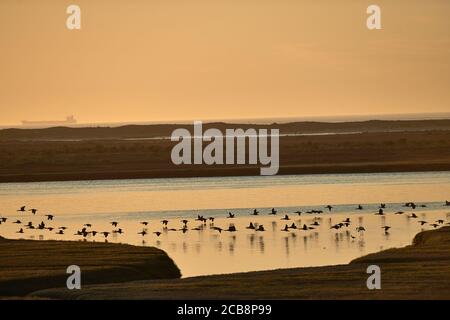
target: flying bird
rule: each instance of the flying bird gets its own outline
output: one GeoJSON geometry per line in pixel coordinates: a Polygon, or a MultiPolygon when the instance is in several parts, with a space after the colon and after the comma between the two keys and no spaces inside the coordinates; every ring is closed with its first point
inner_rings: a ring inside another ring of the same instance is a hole
{"type": "Polygon", "coordinates": [[[146,230],[143,230],[137,234],[142,234],[140,235],[144,236],[148,233],[147,232],[146,230]]]}

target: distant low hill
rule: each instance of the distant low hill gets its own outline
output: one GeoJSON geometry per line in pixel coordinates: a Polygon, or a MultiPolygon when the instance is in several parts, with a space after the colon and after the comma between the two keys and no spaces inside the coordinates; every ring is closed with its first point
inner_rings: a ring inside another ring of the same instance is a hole
{"type": "MultiPolygon", "coordinates": [[[[264,128],[279,128],[281,134],[309,134],[332,133],[373,132],[421,131],[438,130],[450,130],[450,119],[442,120],[378,120],[347,122],[296,122],[279,124],[275,123],[269,125],[225,123],[221,122],[205,123],[203,126],[205,130],[209,128],[216,128],[223,131],[228,128],[240,128],[244,129],[253,128],[257,129],[264,128]]],[[[0,130],[0,140],[59,140],[80,139],[84,140],[97,139],[120,139],[165,137],[170,136],[173,131],[178,128],[186,128],[192,131],[192,124],[157,124],[153,125],[128,125],[117,127],[84,127],[80,128],[62,127],[56,127],[40,129],[21,129],[13,128],[0,130]]]]}

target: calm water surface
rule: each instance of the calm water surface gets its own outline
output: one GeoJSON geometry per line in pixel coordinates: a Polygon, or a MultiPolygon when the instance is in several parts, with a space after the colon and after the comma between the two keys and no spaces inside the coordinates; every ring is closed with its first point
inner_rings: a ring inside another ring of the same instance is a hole
{"type": "MultiPolygon", "coordinates": [[[[422,227],[417,221],[424,220],[433,223],[440,218],[448,221],[450,207],[443,207],[444,201],[450,199],[450,173],[445,172],[425,173],[297,175],[287,176],[120,180],[26,183],[12,183],[0,184],[0,216],[10,218],[7,222],[0,225],[0,235],[10,238],[71,240],[82,238],[73,234],[86,223],[92,223],[92,230],[103,231],[113,231],[110,221],[118,221],[125,234],[113,234],[108,237],[108,242],[127,243],[138,245],[156,246],[166,251],[179,266],[184,276],[188,276],[293,267],[326,265],[347,263],[358,256],[388,248],[408,245],[417,232],[432,228],[426,224],[422,227]],[[24,234],[16,233],[22,226],[11,223],[14,218],[26,223],[30,221],[36,225],[42,221],[53,227],[68,226],[65,235],[56,235],[55,231],[26,229],[24,234]],[[211,228],[211,222],[204,224],[194,219],[198,216],[215,217],[214,226],[226,229],[231,222],[236,226],[237,232],[219,232],[211,228]],[[304,224],[315,228],[307,231],[290,229],[289,233],[280,230],[293,223],[300,227],[304,224]],[[352,225],[337,230],[329,229],[332,225],[340,222],[349,217],[352,225]],[[24,214],[15,211],[22,205],[39,209],[35,216],[28,212],[24,214]],[[246,228],[250,222],[264,225],[266,232],[257,232],[246,228]],[[374,215],[380,203],[387,203],[386,216],[374,215]],[[178,230],[183,226],[181,219],[188,219],[189,232],[168,231],[173,228],[178,230]],[[425,205],[414,210],[401,206],[410,201],[425,205]],[[140,221],[148,221],[148,236],[137,235],[144,228],[140,221]],[[43,215],[50,213],[55,215],[54,221],[46,221],[43,215]],[[324,210],[323,214],[309,214],[305,212],[313,209],[324,210]],[[164,218],[169,220],[168,229],[164,229],[160,221],[164,218]],[[381,226],[391,226],[390,234],[385,234],[381,226]],[[356,226],[365,226],[366,232],[356,232],[356,226]],[[255,207],[261,212],[258,216],[250,215],[255,207]],[[273,207],[278,210],[278,215],[268,215],[273,207]],[[235,219],[226,218],[229,211],[235,214],[235,219]],[[328,204],[334,205],[331,212],[323,207],[328,204]],[[363,204],[364,210],[355,210],[357,204],[363,204]],[[408,218],[414,211],[420,218],[408,218]],[[154,231],[162,231],[162,236],[156,237],[154,231]],[[289,221],[281,220],[285,214],[289,215],[289,221]],[[395,211],[405,211],[400,215],[394,215],[395,211]],[[294,211],[303,211],[299,217],[294,211]],[[320,226],[311,226],[315,220],[320,226]]],[[[103,236],[87,236],[87,241],[105,241],[103,236]]]]}

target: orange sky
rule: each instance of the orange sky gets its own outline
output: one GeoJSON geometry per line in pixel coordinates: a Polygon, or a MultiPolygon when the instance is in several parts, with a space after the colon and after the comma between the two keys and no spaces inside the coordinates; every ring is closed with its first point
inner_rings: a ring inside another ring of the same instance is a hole
{"type": "Polygon", "coordinates": [[[80,122],[164,121],[169,120],[316,116],[321,115],[436,112],[450,112],[450,0],[399,0],[395,1],[331,0],[42,0],[1,0],[0,8],[0,124],[14,124],[24,120],[44,120],[59,119],[73,113],[80,122]],[[365,25],[367,5],[375,3],[381,6],[383,31],[368,31],[365,25]],[[82,31],[66,30],[66,7],[74,2],[82,8],[82,31]]]}

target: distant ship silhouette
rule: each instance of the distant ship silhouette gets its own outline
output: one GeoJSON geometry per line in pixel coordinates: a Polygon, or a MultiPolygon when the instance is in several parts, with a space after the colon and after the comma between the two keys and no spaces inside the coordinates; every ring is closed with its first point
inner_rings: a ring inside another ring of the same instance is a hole
{"type": "Polygon", "coordinates": [[[74,116],[67,116],[65,120],[57,121],[29,121],[23,120],[22,123],[23,126],[49,126],[75,124],[77,123],[76,118],[75,120],[74,116]]]}

